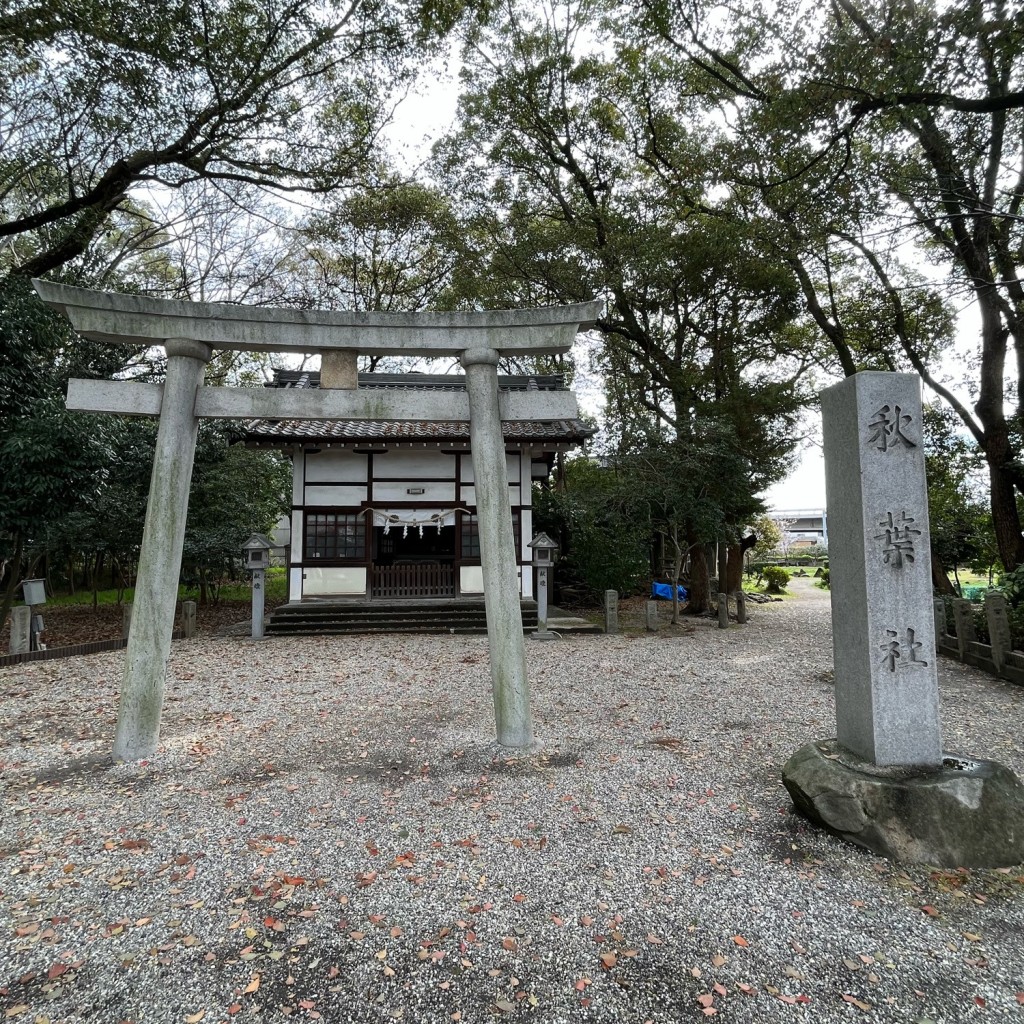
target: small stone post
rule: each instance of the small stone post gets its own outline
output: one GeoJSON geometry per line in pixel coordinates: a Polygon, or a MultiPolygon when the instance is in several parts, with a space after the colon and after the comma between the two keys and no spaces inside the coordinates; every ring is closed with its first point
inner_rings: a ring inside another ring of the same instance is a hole
{"type": "Polygon", "coordinates": [[[9,652],[13,655],[26,653],[30,652],[30,644],[32,609],[27,605],[19,605],[11,608],[11,627],[9,652]]]}
{"type": "Polygon", "coordinates": [[[746,624],[747,620],[746,598],[742,589],[735,592],[735,597],[737,609],[737,621],[741,624],[746,624]]]}
{"type": "Polygon", "coordinates": [[[254,569],[252,576],[252,625],[251,634],[254,639],[262,639],[264,635],[265,584],[265,571],[261,569],[254,569]]]}
{"type": "Polygon", "coordinates": [[[197,632],[197,604],[193,601],[184,601],[182,604],[181,617],[183,638],[188,639],[193,638],[197,632]]]}
{"type": "Polygon", "coordinates": [[[657,602],[653,601],[647,601],[645,605],[646,621],[646,629],[651,632],[659,630],[659,619],[657,602]]]}
{"type": "Polygon", "coordinates": [[[1007,610],[1007,601],[1003,594],[990,591],[985,595],[984,603],[992,651],[992,657],[997,673],[1002,674],[1009,652],[1013,649],[1013,645],[1007,610]]]}
{"type": "Polygon", "coordinates": [[[718,595],[718,604],[717,608],[718,614],[718,624],[719,628],[725,629],[729,627],[728,597],[726,593],[720,591],[718,595]]]}
{"type": "Polygon", "coordinates": [[[209,346],[187,339],[166,340],[167,366],[136,584],[132,628],[128,641],[113,754],[116,760],[134,761],[153,755],[158,745],[167,660],[169,656],[178,591],[183,542],[198,425],[194,412],[197,388],[202,384],[206,363],[212,354],[209,346]]]}
{"type": "Polygon", "coordinates": [[[125,602],[122,607],[122,626],[121,633],[122,639],[128,640],[130,632],[133,608],[132,602],[125,602]]]}
{"type": "Polygon", "coordinates": [[[934,625],[937,649],[942,645],[942,641],[947,632],[946,621],[946,612],[945,603],[942,598],[934,598],[933,603],[934,625]]]}
{"type": "Polygon", "coordinates": [[[972,603],[964,599],[957,598],[952,602],[952,606],[959,658],[964,661],[970,649],[970,644],[976,642],[977,636],[974,620],[972,603]]]}
{"type": "Polygon", "coordinates": [[[529,747],[534,743],[518,577],[509,499],[505,447],[500,416],[497,377],[498,352],[487,348],[466,350],[462,356],[470,408],[470,434],[479,534],[497,740],[502,746],[529,747]]]}
{"type": "Polygon", "coordinates": [[[938,766],[942,760],[932,599],[928,509],[925,479],[920,379],[915,375],[863,371],[824,391],[821,396],[830,533],[831,590],[838,740],[861,758],[879,765],[938,766]]]}
{"type": "Polygon", "coordinates": [[[604,596],[605,626],[605,630],[606,634],[617,634],[619,631],[618,614],[618,592],[614,590],[606,590],[604,596]]]}

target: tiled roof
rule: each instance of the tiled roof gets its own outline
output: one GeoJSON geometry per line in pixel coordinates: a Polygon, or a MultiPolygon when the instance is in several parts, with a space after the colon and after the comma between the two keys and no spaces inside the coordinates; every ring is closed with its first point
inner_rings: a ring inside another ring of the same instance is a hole
{"type": "MultiPolygon", "coordinates": [[[[453,421],[374,421],[350,420],[328,421],[292,420],[280,421],[259,420],[246,423],[246,439],[250,441],[293,441],[297,442],[320,441],[452,440],[470,441],[470,427],[469,422],[453,421]]],[[[579,419],[550,421],[502,421],[502,430],[506,441],[529,441],[540,440],[581,442],[595,432],[579,419]]]]}
{"type": "MultiPolygon", "coordinates": [[[[470,423],[461,421],[429,421],[343,420],[319,421],[293,420],[255,420],[245,423],[246,439],[251,442],[282,443],[443,440],[468,442],[470,438],[470,423]]],[[[544,441],[580,443],[595,432],[578,418],[550,421],[517,420],[501,422],[505,441],[544,441]]],[[[449,375],[360,373],[359,388],[465,390],[465,375],[449,375]]],[[[503,376],[499,377],[499,388],[504,391],[567,390],[562,375],[503,376]]],[[[276,373],[272,388],[319,388],[319,372],[281,370],[276,373]]]]}

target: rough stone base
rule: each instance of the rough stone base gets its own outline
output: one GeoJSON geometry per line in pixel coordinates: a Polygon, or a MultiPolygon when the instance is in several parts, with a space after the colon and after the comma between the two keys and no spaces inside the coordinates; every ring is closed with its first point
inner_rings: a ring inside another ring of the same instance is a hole
{"type": "Polygon", "coordinates": [[[1024,786],[1010,770],[995,762],[946,754],[940,768],[904,767],[882,768],[860,759],[832,738],[807,744],[795,752],[783,768],[782,777],[799,813],[836,835],[889,859],[947,867],[1006,867],[1024,863],[1024,786]]]}

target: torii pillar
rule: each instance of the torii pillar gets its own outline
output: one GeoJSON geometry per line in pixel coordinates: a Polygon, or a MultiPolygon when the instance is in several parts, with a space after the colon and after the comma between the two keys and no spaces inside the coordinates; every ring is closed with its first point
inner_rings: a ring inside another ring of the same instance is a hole
{"type": "Polygon", "coordinates": [[[466,384],[470,407],[470,439],[478,520],[484,595],[488,632],[493,701],[498,742],[505,746],[528,747],[533,741],[529,687],[526,671],[524,638],[511,513],[509,504],[505,448],[499,409],[497,373],[498,352],[487,347],[464,351],[461,362],[466,371],[466,384]]]}
{"type": "Polygon", "coordinates": [[[115,759],[129,761],[145,758],[157,750],[167,664],[170,649],[199,419],[195,415],[196,394],[213,351],[208,345],[188,339],[176,338],[166,340],[167,367],[142,541],[113,752],[115,759]]]}
{"type": "Polygon", "coordinates": [[[497,739],[503,746],[528,747],[533,739],[521,612],[501,419],[559,420],[577,416],[575,396],[565,392],[498,393],[497,366],[500,354],[543,355],[569,352],[577,332],[591,325],[602,307],[598,301],[543,309],[399,314],[282,309],[153,299],[33,281],[43,301],[66,314],[78,332],[95,340],[165,346],[168,358],[165,384],[70,380],[67,408],[84,412],[158,416],[160,420],[114,749],[115,758],[130,760],[145,758],[157,750],[167,662],[169,655],[198,422],[202,418],[446,420],[469,421],[477,506],[497,739]],[[320,352],[324,358],[324,388],[314,391],[203,387],[204,366],[216,349],[277,352],[320,352]],[[357,353],[459,358],[466,371],[467,395],[410,393],[381,396],[358,391],[355,370],[357,353]]]}

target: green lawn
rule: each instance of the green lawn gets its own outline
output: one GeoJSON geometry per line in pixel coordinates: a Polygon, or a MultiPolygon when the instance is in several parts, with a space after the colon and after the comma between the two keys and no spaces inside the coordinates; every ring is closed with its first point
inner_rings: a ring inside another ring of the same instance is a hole
{"type": "MultiPolygon", "coordinates": [[[[282,567],[273,567],[266,571],[266,599],[283,600],[287,597],[287,581],[286,570],[282,567]]],[[[47,594],[47,604],[57,606],[92,605],[94,600],[92,591],[81,589],[74,594],[47,594]]],[[[248,601],[251,596],[251,587],[248,581],[224,584],[219,589],[219,599],[226,601],[248,601]]],[[[98,604],[118,604],[118,591],[114,588],[97,591],[96,600],[98,604]]],[[[198,588],[188,588],[183,585],[179,587],[179,600],[198,600],[198,588]]],[[[121,602],[130,602],[134,600],[134,588],[130,587],[121,592],[121,602]]]]}

